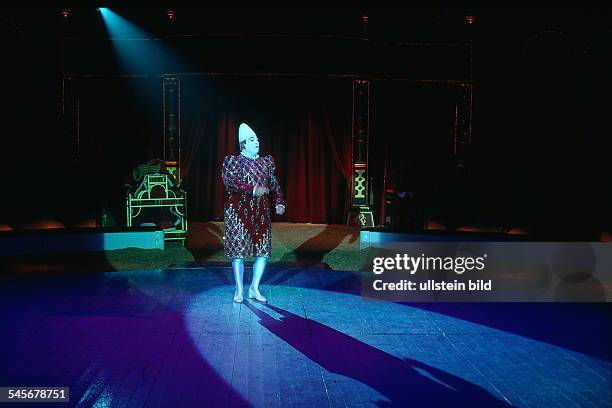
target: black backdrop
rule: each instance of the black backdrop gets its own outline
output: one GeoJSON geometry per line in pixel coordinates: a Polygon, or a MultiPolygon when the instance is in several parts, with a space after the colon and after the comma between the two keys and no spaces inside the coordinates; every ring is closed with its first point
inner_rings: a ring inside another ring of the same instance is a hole
{"type": "MultiPolygon", "coordinates": [[[[553,231],[552,238],[559,238],[569,222],[574,230],[609,229],[611,225],[610,208],[612,203],[608,177],[612,109],[610,80],[612,39],[606,21],[607,11],[519,10],[473,10],[477,18],[472,34],[457,31],[445,22],[452,19],[452,13],[443,18],[434,12],[431,22],[424,11],[407,32],[371,13],[370,37],[381,39],[448,41],[464,41],[471,35],[474,53],[474,109],[472,163],[466,196],[477,198],[468,210],[480,217],[487,216],[495,223],[530,226],[537,231],[553,231]]],[[[58,24],[57,9],[42,12],[2,10],[3,45],[7,56],[3,69],[10,80],[4,82],[7,108],[2,111],[3,135],[1,145],[6,173],[3,206],[0,221],[16,225],[48,215],[78,218],[74,212],[94,212],[98,201],[108,198],[113,187],[96,197],[83,166],[99,168],[97,162],[75,162],[75,136],[63,128],[60,114],[63,25],[58,24]]],[[[102,165],[117,169],[117,174],[97,179],[117,182],[128,164],[129,154],[143,139],[158,138],[160,121],[147,122],[159,112],[161,92],[158,80],[153,78],[149,87],[152,97],[136,104],[133,96],[119,96],[122,85],[96,86],[90,77],[93,82],[85,87],[99,87],[104,91],[93,98],[99,106],[88,112],[87,96],[83,101],[83,119],[92,124],[87,132],[80,132],[82,153],[101,156],[102,165]],[[97,150],[102,135],[121,144],[118,149],[97,150]],[[122,129],[129,130],[128,141],[119,141],[122,129]],[[134,122],[122,123],[119,118],[129,113],[134,122]],[[140,109],[151,102],[151,116],[140,109]],[[118,116],[107,115],[115,109],[118,116]]],[[[394,109],[406,102],[402,99],[380,97],[386,91],[374,89],[376,124],[385,116],[384,105],[394,109]]],[[[338,215],[319,211],[317,220],[337,220],[338,215]]],[[[315,74],[321,60],[314,59],[304,69],[315,74]]],[[[388,125],[390,133],[395,135],[404,130],[388,125]]],[[[473,219],[464,206],[458,215],[473,219]]],[[[394,93],[397,82],[389,82],[389,95],[394,93]]],[[[435,204],[452,209],[443,199],[435,204]]],[[[263,122],[263,134],[273,134],[263,122]]],[[[213,215],[214,211],[198,215],[203,219],[213,215]]],[[[440,60],[440,67],[449,61],[440,60]]],[[[214,204],[199,207],[214,208],[214,204]]]]}

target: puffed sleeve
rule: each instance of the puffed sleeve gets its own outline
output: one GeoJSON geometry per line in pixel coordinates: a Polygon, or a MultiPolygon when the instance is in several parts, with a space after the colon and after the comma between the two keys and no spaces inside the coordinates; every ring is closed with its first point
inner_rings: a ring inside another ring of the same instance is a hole
{"type": "Polygon", "coordinates": [[[241,170],[236,159],[232,156],[226,156],[224,159],[221,173],[224,186],[230,192],[238,192],[252,195],[255,186],[246,183],[240,179],[241,170]]]}
{"type": "Polygon", "coordinates": [[[269,169],[270,178],[269,179],[269,189],[272,194],[272,198],[275,205],[280,205],[285,206],[283,194],[278,181],[275,174],[275,166],[274,159],[270,156],[266,156],[266,163],[269,169]]]}

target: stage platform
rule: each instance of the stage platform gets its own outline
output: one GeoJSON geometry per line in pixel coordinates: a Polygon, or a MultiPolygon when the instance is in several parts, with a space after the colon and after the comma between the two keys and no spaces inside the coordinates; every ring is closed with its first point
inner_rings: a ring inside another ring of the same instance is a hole
{"type": "MultiPolygon", "coordinates": [[[[264,277],[262,292],[270,300],[267,306],[250,301],[240,304],[232,303],[233,282],[230,268],[221,265],[192,262],[165,269],[118,271],[94,275],[4,278],[0,290],[2,330],[0,383],[4,386],[70,386],[70,406],[147,407],[208,407],[247,406],[264,407],[427,406],[610,407],[611,395],[611,304],[527,303],[476,304],[464,303],[399,304],[361,299],[356,273],[308,268],[271,266],[264,277]]],[[[249,283],[251,271],[247,268],[245,282],[249,283]]]]}
{"type": "Polygon", "coordinates": [[[161,229],[155,228],[140,227],[136,228],[63,228],[32,230],[18,230],[0,231],[0,257],[7,257],[31,255],[70,254],[88,252],[106,251],[129,248],[152,249],[164,249],[164,233],[161,229]]]}
{"type": "Polygon", "coordinates": [[[425,230],[417,232],[412,232],[381,228],[365,228],[360,230],[359,239],[360,250],[362,249],[379,244],[394,242],[495,242],[518,241],[524,241],[528,240],[528,234],[506,234],[477,231],[457,231],[425,230]]]}

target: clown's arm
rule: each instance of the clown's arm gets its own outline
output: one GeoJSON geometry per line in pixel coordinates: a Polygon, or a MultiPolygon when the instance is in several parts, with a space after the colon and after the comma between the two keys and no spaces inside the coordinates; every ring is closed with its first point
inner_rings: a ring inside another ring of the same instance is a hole
{"type": "Polygon", "coordinates": [[[270,170],[269,189],[272,194],[272,198],[275,205],[277,214],[281,215],[284,213],[285,207],[284,197],[277,178],[275,174],[275,165],[274,160],[271,156],[267,156],[266,161],[270,170]]]}

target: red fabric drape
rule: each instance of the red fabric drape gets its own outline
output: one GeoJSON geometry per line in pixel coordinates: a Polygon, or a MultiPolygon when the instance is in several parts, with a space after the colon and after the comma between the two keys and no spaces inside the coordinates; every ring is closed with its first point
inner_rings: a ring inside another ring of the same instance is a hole
{"type": "Polygon", "coordinates": [[[260,140],[260,155],[272,154],[275,160],[278,178],[286,198],[287,210],[284,216],[274,218],[279,221],[326,223],[342,223],[349,200],[351,166],[351,81],[345,80],[262,79],[230,79],[186,78],[181,81],[182,96],[183,164],[184,187],[189,193],[189,218],[195,220],[222,219],[224,194],[220,176],[221,164],[225,155],[238,153],[237,129],[240,122],[247,122],[257,133],[260,140]]]}

